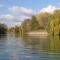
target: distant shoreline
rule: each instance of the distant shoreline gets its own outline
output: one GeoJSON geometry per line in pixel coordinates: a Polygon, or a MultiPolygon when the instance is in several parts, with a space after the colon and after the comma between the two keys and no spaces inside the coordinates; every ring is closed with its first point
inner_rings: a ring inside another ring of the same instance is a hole
{"type": "Polygon", "coordinates": [[[30,36],[48,36],[48,32],[44,31],[33,31],[26,33],[30,36]]]}

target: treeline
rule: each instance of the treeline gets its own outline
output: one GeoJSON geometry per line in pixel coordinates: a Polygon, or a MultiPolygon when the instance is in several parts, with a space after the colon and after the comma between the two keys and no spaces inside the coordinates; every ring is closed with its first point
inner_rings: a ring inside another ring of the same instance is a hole
{"type": "Polygon", "coordinates": [[[6,34],[8,29],[7,28],[6,24],[4,24],[0,23],[0,36],[2,34],[6,34]]]}
{"type": "Polygon", "coordinates": [[[19,27],[15,27],[15,33],[20,33],[22,36],[22,34],[26,34],[27,32],[34,31],[43,30],[47,30],[45,29],[46,27],[47,21],[49,14],[47,13],[41,13],[35,16],[31,16],[33,17],[30,19],[25,19],[21,24],[19,27]]]}
{"type": "Polygon", "coordinates": [[[25,19],[21,24],[21,25],[17,27],[17,26],[13,29],[15,29],[15,33],[18,33],[22,35],[22,34],[26,34],[27,32],[34,31],[45,30],[50,34],[60,34],[60,10],[55,10],[53,14],[50,14],[46,12],[42,12],[36,15],[31,17],[31,19],[25,19]]]}

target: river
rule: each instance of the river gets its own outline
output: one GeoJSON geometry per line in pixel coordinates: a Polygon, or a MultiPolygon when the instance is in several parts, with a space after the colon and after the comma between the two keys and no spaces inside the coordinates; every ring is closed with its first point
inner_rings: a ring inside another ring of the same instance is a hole
{"type": "Polygon", "coordinates": [[[18,35],[19,36],[15,35],[5,35],[7,36],[3,35],[1,36],[0,37],[0,60],[60,60],[60,37],[58,36],[56,36],[52,37],[54,36],[40,37],[35,37],[27,36],[21,37],[18,35]]]}

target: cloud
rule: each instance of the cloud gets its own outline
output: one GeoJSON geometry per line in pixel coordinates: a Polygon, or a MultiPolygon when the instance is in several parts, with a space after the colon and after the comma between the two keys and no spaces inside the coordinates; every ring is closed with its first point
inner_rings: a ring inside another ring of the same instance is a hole
{"type": "Polygon", "coordinates": [[[20,16],[21,18],[21,20],[28,19],[32,18],[29,16],[20,16]]]}
{"type": "Polygon", "coordinates": [[[26,8],[24,7],[14,6],[10,8],[8,8],[9,12],[16,14],[20,14],[28,16],[32,16],[34,13],[35,12],[31,9],[26,8]]]}
{"type": "Polygon", "coordinates": [[[3,14],[1,15],[0,16],[0,23],[4,23],[9,27],[15,26],[15,25],[19,26],[24,19],[30,18],[31,17],[23,16],[15,16],[8,14],[4,14],[6,15],[3,14]]]}
{"type": "Polygon", "coordinates": [[[22,25],[21,24],[21,22],[17,22],[13,23],[14,28],[16,26],[22,25]]]}
{"type": "Polygon", "coordinates": [[[55,6],[49,5],[49,6],[40,10],[39,12],[44,12],[53,13],[56,9],[60,9],[60,8],[56,8],[55,6]]]}
{"type": "Polygon", "coordinates": [[[4,23],[8,26],[12,25],[13,23],[13,21],[15,18],[16,17],[9,14],[4,14],[6,15],[3,14],[1,15],[0,16],[0,23],[4,23]]]}
{"type": "Polygon", "coordinates": [[[25,20],[23,19],[28,19],[29,18],[30,19],[32,17],[24,16],[15,16],[8,14],[4,15],[3,13],[1,16],[0,14],[0,21],[11,21],[11,20],[15,22],[17,22],[20,21],[18,22],[25,20]]]}
{"type": "Polygon", "coordinates": [[[8,14],[6,15],[0,15],[0,19],[5,19],[10,20],[14,18],[14,16],[8,14]]]}
{"type": "Polygon", "coordinates": [[[12,20],[16,17],[13,16],[8,14],[5,15],[4,14],[0,15],[0,21],[12,20]]]}
{"type": "Polygon", "coordinates": [[[14,15],[14,17],[13,17],[9,15],[6,15],[10,17],[9,18],[8,20],[12,19],[11,20],[13,21],[9,23],[11,27],[12,24],[12,26],[19,25],[20,25],[22,21],[26,19],[30,19],[32,15],[36,14],[34,13],[36,12],[31,9],[26,8],[17,6],[15,6],[8,8],[9,12],[9,13],[14,15]]]}

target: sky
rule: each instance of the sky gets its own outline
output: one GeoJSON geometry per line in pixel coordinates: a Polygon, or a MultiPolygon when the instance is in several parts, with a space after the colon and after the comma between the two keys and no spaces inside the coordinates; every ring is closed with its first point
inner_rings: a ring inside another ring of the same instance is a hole
{"type": "Polygon", "coordinates": [[[8,28],[9,27],[17,25],[20,25],[23,20],[27,18],[31,18],[31,16],[38,13],[39,12],[44,12],[45,11],[51,13],[57,8],[60,8],[60,0],[0,0],[0,23],[4,23],[7,24],[8,28]]]}

